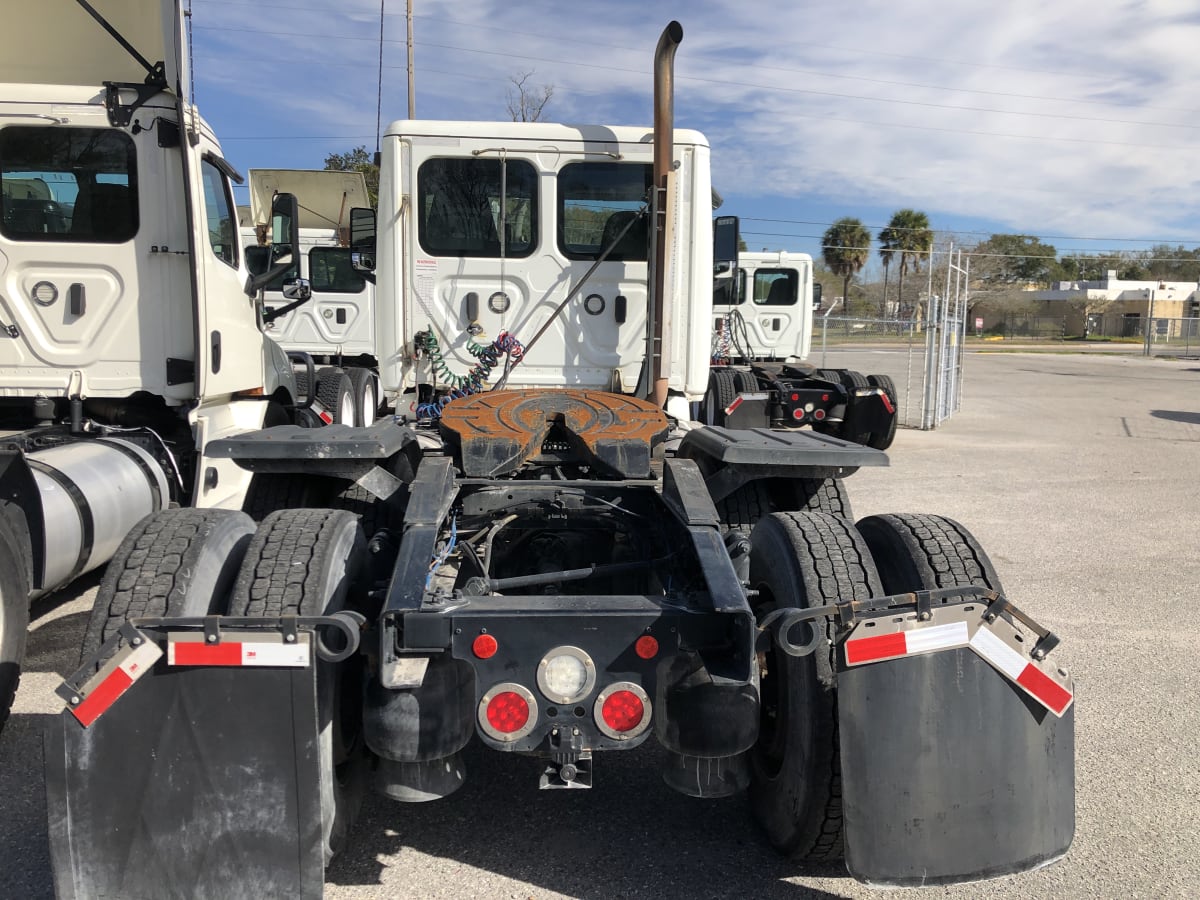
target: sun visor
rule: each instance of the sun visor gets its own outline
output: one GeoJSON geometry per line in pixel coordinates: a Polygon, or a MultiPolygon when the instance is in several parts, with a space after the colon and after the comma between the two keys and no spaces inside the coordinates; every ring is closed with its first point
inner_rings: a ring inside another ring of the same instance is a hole
{"type": "MultiPolygon", "coordinates": [[[[45,0],[39,3],[15,4],[5,11],[5,33],[20,38],[8,41],[0,60],[0,83],[94,85],[99,89],[105,81],[143,84],[149,70],[76,0],[45,0]]],[[[184,46],[178,3],[173,0],[90,0],[91,7],[151,66],[162,61],[170,90],[187,83],[181,51],[184,46]]]]}

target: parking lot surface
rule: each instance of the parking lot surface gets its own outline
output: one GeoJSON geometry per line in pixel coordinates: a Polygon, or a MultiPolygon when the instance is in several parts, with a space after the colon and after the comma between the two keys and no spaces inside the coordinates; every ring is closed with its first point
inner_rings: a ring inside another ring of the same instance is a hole
{"type": "MultiPolygon", "coordinates": [[[[1200,650],[1198,516],[1200,509],[1200,362],[1104,355],[971,353],[966,360],[962,411],[936,432],[901,430],[891,451],[891,468],[858,471],[847,483],[856,517],[885,512],[938,512],[966,524],[988,550],[1010,599],[1062,636],[1057,662],[1070,668],[1076,681],[1077,834],[1067,858],[1040,871],[974,885],[920,890],[921,895],[968,898],[1200,897],[1200,650]]],[[[744,799],[697,801],[676,794],[659,779],[660,753],[648,745],[641,752],[605,754],[595,762],[595,789],[539,793],[535,762],[470,748],[467,786],[445,801],[404,806],[369,797],[347,851],[328,872],[327,898],[650,897],[860,898],[879,895],[836,869],[808,870],[775,856],[757,834],[744,799]]],[[[41,731],[60,706],[52,690],[74,666],[97,578],[35,606],[26,672],[10,724],[0,739],[0,897],[52,897],[41,769],[41,731]]],[[[864,372],[885,370],[869,351],[850,361],[864,372]]]]}

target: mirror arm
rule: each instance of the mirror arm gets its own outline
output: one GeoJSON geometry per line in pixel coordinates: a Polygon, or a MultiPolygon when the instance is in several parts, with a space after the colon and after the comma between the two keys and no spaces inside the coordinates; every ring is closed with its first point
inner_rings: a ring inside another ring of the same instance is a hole
{"type": "Polygon", "coordinates": [[[274,308],[268,312],[263,313],[263,321],[269,323],[289,313],[295,309],[311,300],[311,296],[306,298],[293,301],[281,307],[274,308]]]}

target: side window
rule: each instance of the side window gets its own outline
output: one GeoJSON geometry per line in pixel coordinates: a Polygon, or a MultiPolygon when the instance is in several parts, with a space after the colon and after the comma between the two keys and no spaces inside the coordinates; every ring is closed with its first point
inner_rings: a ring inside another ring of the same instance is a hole
{"type": "Polygon", "coordinates": [[[225,263],[236,268],[238,262],[237,217],[225,176],[217,167],[207,160],[202,160],[201,165],[206,221],[210,245],[215,255],[225,263]]]}
{"type": "Polygon", "coordinates": [[[754,275],[754,305],[783,306],[793,305],[797,302],[799,281],[798,271],[790,269],[758,269],[754,275]]]}
{"type": "Polygon", "coordinates": [[[569,259],[595,259],[624,232],[607,259],[646,262],[648,255],[647,216],[637,219],[637,212],[646,201],[653,178],[653,167],[645,163],[583,162],[564,165],[557,178],[558,240],[560,251],[569,259]],[[623,230],[632,220],[636,220],[628,231],[623,230]]]}
{"type": "Polygon", "coordinates": [[[436,256],[497,258],[501,256],[501,232],[504,236],[503,256],[520,258],[530,256],[536,247],[538,230],[537,201],[537,175],[533,165],[521,160],[507,161],[502,180],[500,159],[437,158],[424,161],[418,171],[418,238],[423,251],[436,256]]]}
{"type": "Polygon", "coordinates": [[[309,270],[312,290],[316,292],[333,293],[359,293],[364,290],[366,281],[351,265],[351,252],[350,248],[330,247],[315,247],[309,253],[309,270]]]}
{"type": "MultiPolygon", "coordinates": [[[[244,247],[245,258],[251,274],[258,274],[265,273],[274,263],[276,255],[286,251],[273,245],[248,245],[244,247]]],[[[294,262],[291,267],[264,285],[263,289],[270,292],[281,292],[285,282],[299,278],[298,266],[294,262]]]]}
{"type": "Polygon", "coordinates": [[[138,229],[136,148],[131,137],[116,129],[68,128],[57,126],[10,126],[0,129],[0,233],[12,240],[107,243],[114,244],[130,241],[138,229]]]}

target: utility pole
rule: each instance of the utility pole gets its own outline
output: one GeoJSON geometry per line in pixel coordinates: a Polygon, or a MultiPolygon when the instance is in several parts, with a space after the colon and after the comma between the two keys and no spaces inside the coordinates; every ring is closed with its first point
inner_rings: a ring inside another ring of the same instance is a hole
{"type": "Polygon", "coordinates": [[[1146,322],[1144,344],[1144,356],[1149,357],[1152,352],[1152,337],[1153,317],[1155,294],[1155,288],[1149,289],[1148,306],[1148,313],[1146,322]]]}
{"type": "Polygon", "coordinates": [[[415,96],[414,73],[413,46],[413,9],[412,0],[407,0],[407,70],[408,92],[408,119],[415,119],[415,96]]]}

